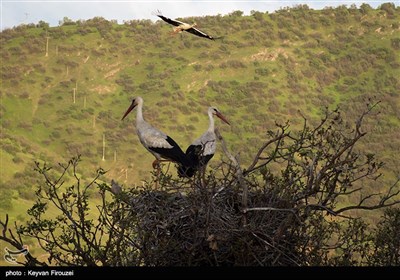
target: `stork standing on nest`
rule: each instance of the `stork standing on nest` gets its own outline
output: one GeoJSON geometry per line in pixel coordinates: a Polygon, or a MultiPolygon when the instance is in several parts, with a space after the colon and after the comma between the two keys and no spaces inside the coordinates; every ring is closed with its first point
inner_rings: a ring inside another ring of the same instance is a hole
{"type": "Polygon", "coordinates": [[[155,128],[144,120],[142,112],[143,104],[143,99],[140,97],[135,97],[130,106],[122,117],[122,120],[137,106],[136,125],[136,130],[140,141],[147,150],[156,158],[152,166],[159,171],[160,169],[159,163],[163,161],[170,161],[178,163],[179,175],[183,177],[191,177],[193,173],[186,172],[194,167],[192,162],[182,150],[176,142],[166,134],[155,128]]]}
{"type": "MultiPolygon", "coordinates": [[[[193,141],[191,145],[187,148],[186,153],[190,160],[194,163],[194,167],[195,171],[205,168],[207,164],[214,155],[216,150],[216,138],[214,120],[214,115],[221,119],[224,122],[229,125],[231,124],[228,121],[217,108],[213,107],[208,107],[209,126],[207,131],[202,134],[199,138],[193,141]]],[[[184,172],[184,170],[179,171],[179,168],[178,172],[184,172]]]]}
{"type": "Polygon", "coordinates": [[[221,37],[213,37],[196,28],[197,24],[196,23],[190,24],[174,19],[171,19],[162,15],[160,11],[158,11],[154,14],[159,17],[166,22],[174,26],[173,30],[173,34],[181,33],[181,32],[185,31],[193,34],[197,36],[213,40],[223,38],[221,37]]]}

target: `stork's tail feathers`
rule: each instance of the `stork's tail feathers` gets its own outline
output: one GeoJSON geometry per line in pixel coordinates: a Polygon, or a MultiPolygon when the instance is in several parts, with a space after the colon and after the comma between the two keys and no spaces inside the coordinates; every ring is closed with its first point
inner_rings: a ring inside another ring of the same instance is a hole
{"type": "Polygon", "coordinates": [[[187,178],[193,177],[194,174],[196,170],[195,169],[195,168],[189,166],[179,165],[177,169],[179,178],[180,177],[187,178]]]}
{"type": "Polygon", "coordinates": [[[177,170],[178,172],[178,176],[182,178],[188,178],[193,177],[196,171],[196,161],[192,160],[194,159],[182,152],[182,156],[178,162],[177,170]]]}

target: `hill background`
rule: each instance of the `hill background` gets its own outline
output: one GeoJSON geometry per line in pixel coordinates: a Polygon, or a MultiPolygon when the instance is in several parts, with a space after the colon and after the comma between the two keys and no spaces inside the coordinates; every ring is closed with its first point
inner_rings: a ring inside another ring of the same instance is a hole
{"type": "MultiPolygon", "coordinates": [[[[162,21],[134,20],[121,24],[98,17],[90,20],[74,21],[64,18],[62,25],[50,28],[46,22],[20,26],[1,32],[1,150],[0,207],[10,213],[13,219],[23,220],[26,209],[32,205],[39,176],[34,170],[34,161],[54,163],[63,162],[78,154],[82,154],[81,175],[83,180],[90,180],[99,166],[108,171],[103,179],[108,182],[114,179],[128,187],[134,187],[149,179],[153,158],[142,146],[134,132],[134,113],[122,122],[122,116],[134,96],[143,96],[145,119],[175,139],[184,149],[208,127],[207,106],[217,106],[233,125],[229,126],[216,121],[231,151],[239,155],[242,166],[247,166],[258,148],[267,138],[266,130],[273,129],[275,122],[283,123],[289,120],[293,129],[299,128],[305,115],[309,121],[317,122],[324,108],[342,108],[345,120],[353,122],[367,102],[381,101],[378,109],[380,113],[368,118],[365,128],[368,132],[359,149],[365,152],[375,153],[385,164],[382,170],[384,176],[377,182],[369,183],[366,189],[385,188],[394,182],[399,175],[400,125],[400,8],[388,2],[375,9],[363,3],[360,8],[340,6],[314,10],[302,5],[269,13],[254,11],[251,16],[244,16],[240,10],[225,16],[212,16],[180,19],[187,22],[197,22],[200,28],[213,36],[224,36],[223,40],[211,41],[185,33],[171,37],[171,27],[162,21]],[[103,161],[103,135],[105,139],[105,153],[103,161]]],[[[209,166],[217,165],[222,155],[219,150],[209,166]]]]}

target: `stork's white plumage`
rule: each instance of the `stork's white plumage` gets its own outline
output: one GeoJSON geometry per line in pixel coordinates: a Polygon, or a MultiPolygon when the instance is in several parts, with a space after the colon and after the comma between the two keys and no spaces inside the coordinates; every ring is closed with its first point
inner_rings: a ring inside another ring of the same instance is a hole
{"type": "Polygon", "coordinates": [[[190,177],[185,171],[194,166],[193,164],[175,141],[166,134],[152,126],[144,120],[142,111],[143,105],[143,99],[140,97],[135,97],[130,106],[122,118],[122,120],[137,106],[136,125],[136,130],[140,141],[147,150],[154,155],[156,159],[153,163],[153,168],[158,168],[160,161],[171,161],[177,163],[180,171],[179,176],[190,177]]]}
{"type": "Polygon", "coordinates": [[[230,124],[217,108],[213,107],[208,107],[209,126],[207,131],[202,134],[198,139],[194,140],[190,146],[186,149],[186,155],[191,159],[195,166],[195,170],[205,167],[209,161],[214,155],[216,150],[216,135],[214,129],[215,129],[214,120],[213,116],[216,116],[229,125],[230,124]]]}
{"type": "Polygon", "coordinates": [[[184,31],[191,33],[197,36],[206,38],[212,40],[219,39],[222,37],[213,37],[196,28],[194,28],[198,25],[196,23],[190,24],[174,19],[171,19],[162,15],[160,11],[158,11],[154,14],[159,17],[166,22],[174,26],[173,30],[173,34],[180,33],[184,31]]]}

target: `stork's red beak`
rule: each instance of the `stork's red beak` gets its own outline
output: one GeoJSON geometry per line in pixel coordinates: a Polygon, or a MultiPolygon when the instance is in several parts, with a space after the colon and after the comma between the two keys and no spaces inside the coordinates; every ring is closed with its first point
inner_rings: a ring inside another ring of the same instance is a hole
{"type": "Polygon", "coordinates": [[[226,118],[219,112],[218,113],[217,111],[216,116],[226,123],[226,124],[230,125],[230,124],[226,118]]]}
{"type": "Polygon", "coordinates": [[[135,101],[133,101],[130,106],[127,110],[123,116],[121,120],[123,120],[136,106],[136,105],[135,101]]]}

